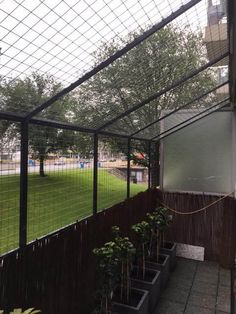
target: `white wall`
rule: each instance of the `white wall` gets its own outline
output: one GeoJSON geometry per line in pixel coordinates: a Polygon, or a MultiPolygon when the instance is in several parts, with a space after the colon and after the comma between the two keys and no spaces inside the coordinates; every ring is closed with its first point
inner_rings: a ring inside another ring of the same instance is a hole
{"type": "MultiPolygon", "coordinates": [[[[232,192],[235,188],[235,166],[236,160],[235,155],[235,138],[233,139],[233,133],[235,114],[229,111],[223,111],[221,112],[216,112],[202,119],[163,139],[161,145],[161,186],[164,190],[185,191],[195,191],[221,193],[227,193],[232,192]]],[[[171,128],[171,123],[166,120],[161,127],[165,130],[171,128]]],[[[175,115],[185,115],[180,112],[175,115]]]]}

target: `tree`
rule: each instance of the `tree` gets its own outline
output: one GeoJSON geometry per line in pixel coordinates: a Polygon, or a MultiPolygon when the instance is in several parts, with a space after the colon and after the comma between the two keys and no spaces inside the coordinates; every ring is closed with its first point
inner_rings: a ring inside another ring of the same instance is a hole
{"type": "MultiPolygon", "coordinates": [[[[1,109],[7,111],[25,114],[29,112],[57,92],[62,88],[61,84],[55,81],[53,77],[49,75],[42,75],[38,73],[32,73],[32,75],[24,79],[17,79],[2,82],[0,87],[1,99],[1,109]]],[[[39,176],[45,176],[44,166],[44,162],[49,153],[61,151],[65,150],[73,145],[73,132],[68,132],[55,128],[42,126],[30,125],[29,128],[29,151],[34,159],[39,159],[40,165],[39,176]]],[[[68,96],[67,96],[52,105],[46,110],[40,113],[40,118],[55,119],[61,121],[68,121],[67,115],[74,99],[68,96]]],[[[8,132],[8,139],[13,138],[20,138],[19,126],[12,128],[12,124],[1,122],[1,133],[4,137],[8,132]]]]}
{"type": "MultiPolygon", "coordinates": [[[[97,127],[101,126],[106,122],[153,94],[172,84],[207,62],[206,55],[206,50],[203,42],[201,33],[193,33],[186,29],[179,29],[174,26],[167,26],[154,34],[137,47],[132,50],[97,74],[81,86],[78,95],[80,102],[84,106],[78,106],[75,111],[75,117],[76,122],[82,122],[81,117],[87,120],[88,125],[97,127]]],[[[126,117],[119,120],[104,130],[114,131],[120,134],[131,134],[141,128],[153,121],[158,119],[164,110],[170,110],[174,109],[207,91],[215,85],[215,76],[213,71],[208,70],[201,73],[180,86],[164,94],[157,99],[130,114],[126,117]]],[[[109,43],[104,45],[95,56],[95,64],[99,63],[123,46],[126,40],[113,40],[109,43]]],[[[148,138],[155,136],[160,132],[160,124],[154,124],[137,135],[148,138]]],[[[140,142],[140,151],[147,155],[148,151],[148,145],[140,142]]],[[[127,40],[130,41],[138,35],[137,33],[130,33],[127,40]]],[[[192,108],[207,105],[201,102],[192,104],[192,108]]]]}

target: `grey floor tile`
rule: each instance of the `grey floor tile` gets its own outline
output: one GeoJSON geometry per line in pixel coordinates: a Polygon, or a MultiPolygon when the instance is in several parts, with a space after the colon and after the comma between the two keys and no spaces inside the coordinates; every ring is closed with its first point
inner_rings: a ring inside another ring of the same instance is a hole
{"type": "Polygon", "coordinates": [[[211,269],[217,269],[218,271],[219,267],[218,263],[209,261],[198,261],[198,267],[206,268],[211,269]]]}
{"type": "Polygon", "coordinates": [[[200,281],[212,284],[217,284],[218,282],[218,273],[212,273],[200,271],[198,272],[196,272],[195,279],[196,281],[200,281]]]}
{"type": "Polygon", "coordinates": [[[194,272],[196,269],[197,265],[197,261],[190,260],[184,259],[182,257],[182,259],[180,258],[179,260],[178,258],[177,265],[176,269],[181,269],[185,270],[192,271],[194,272]]]}
{"type": "Polygon", "coordinates": [[[173,288],[177,288],[182,290],[189,291],[191,288],[192,284],[192,280],[184,278],[178,276],[174,276],[174,272],[173,275],[172,273],[168,282],[168,287],[173,288]]]}
{"type": "Polygon", "coordinates": [[[161,296],[162,296],[163,299],[167,299],[174,302],[186,304],[189,293],[189,290],[184,290],[177,288],[167,287],[163,292],[161,296]]]}
{"type": "Polygon", "coordinates": [[[206,262],[200,262],[179,258],[177,264],[175,271],[171,273],[167,288],[162,291],[161,298],[156,310],[153,314],[230,314],[230,271],[220,268],[216,263],[206,262]]]}
{"type": "Polygon", "coordinates": [[[225,269],[221,268],[220,267],[219,278],[219,284],[225,286],[230,286],[231,282],[231,277],[230,270],[225,269]]]}
{"type": "Polygon", "coordinates": [[[216,309],[223,312],[230,312],[231,296],[231,292],[230,287],[224,286],[219,286],[218,289],[218,294],[216,304],[216,309]]]}
{"type": "Polygon", "coordinates": [[[227,286],[223,286],[219,285],[218,290],[218,296],[226,298],[228,297],[229,299],[231,295],[231,288],[227,286]]]}
{"type": "Polygon", "coordinates": [[[155,312],[152,314],[183,314],[184,312],[185,305],[183,304],[173,302],[168,300],[162,299],[161,299],[157,306],[157,308],[155,312]]]}
{"type": "Polygon", "coordinates": [[[191,293],[188,300],[188,305],[193,305],[210,309],[215,309],[216,298],[214,296],[203,294],[191,292],[191,293]]]}
{"type": "Polygon", "coordinates": [[[216,309],[220,311],[230,313],[230,296],[226,297],[222,296],[218,296],[217,299],[216,305],[216,309]]]}
{"type": "Polygon", "coordinates": [[[206,282],[194,280],[191,290],[192,292],[203,293],[207,295],[209,295],[216,296],[218,288],[216,284],[213,284],[206,282]]]}
{"type": "Polygon", "coordinates": [[[204,273],[208,274],[217,275],[218,277],[219,272],[219,268],[215,267],[211,267],[203,265],[200,264],[199,266],[198,264],[197,271],[195,272],[200,273],[204,273]]]}
{"type": "Polygon", "coordinates": [[[195,272],[186,270],[175,269],[177,270],[173,273],[172,277],[173,275],[174,279],[176,277],[187,280],[192,281],[195,275],[195,272]]]}
{"type": "Polygon", "coordinates": [[[213,310],[197,306],[188,305],[184,313],[185,314],[215,314],[215,310],[213,308],[213,310]]]}

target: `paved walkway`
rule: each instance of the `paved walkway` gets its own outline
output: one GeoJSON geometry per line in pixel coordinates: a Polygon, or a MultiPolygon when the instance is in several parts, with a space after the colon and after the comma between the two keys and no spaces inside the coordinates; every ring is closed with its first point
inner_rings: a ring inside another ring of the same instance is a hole
{"type": "Polygon", "coordinates": [[[154,314],[223,314],[230,313],[230,271],[219,267],[218,264],[210,262],[201,262],[180,258],[179,257],[176,269],[171,275],[167,288],[162,293],[160,301],[154,314]]]}

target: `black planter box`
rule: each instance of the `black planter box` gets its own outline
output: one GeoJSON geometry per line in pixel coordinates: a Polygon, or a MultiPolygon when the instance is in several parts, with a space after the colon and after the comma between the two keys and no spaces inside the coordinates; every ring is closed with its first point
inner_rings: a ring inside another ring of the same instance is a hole
{"type": "Polygon", "coordinates": [[[166,242],[164,247],[161,247],[160,252],[162,253],[170,256],[170,270],[173,271],[175,269],[177,261],[176,263],[176,252],[177,244],[173,242],[166,242]]]}
{"type": "MultiPolygon", "coordinates": [[[[155,308],[160,295],[161,277],[160,271],[159,271],[155,269],[150,269],[146,268],[145,273],[146,274],[145,279],[139,278],[135,278],[134,274],[131,277],[131,284],[133,287],[149,291],[149,313],[153,312],[155,308]]],[[[137,271],[137,267],[134,268],[134,273],[137,271]]]]}
{"type": "Polygon", "coordinates": [[[165,288],[169,279],[170,269],[170,259],[169,255],[161,254],[159,254],[159,256],[158,263],[153,261],[148,261],[146,262],[146,266],[151,269],[155,269],[160,271],[161,273],[161,288],[165,288]]]}
{"type": "Polygon", "coordinates": [[[149,302],[149,292],[146,290],[144,290],[133,288],[131,290],[131,298],[136,299],[138,299],[137,302],[133,302],[137,304],[128,305],[123,303],[121,303],[114,301],[113,304],[113,311],[114,313],[125,314],[149,314],[148,310],[149,302]]]}

